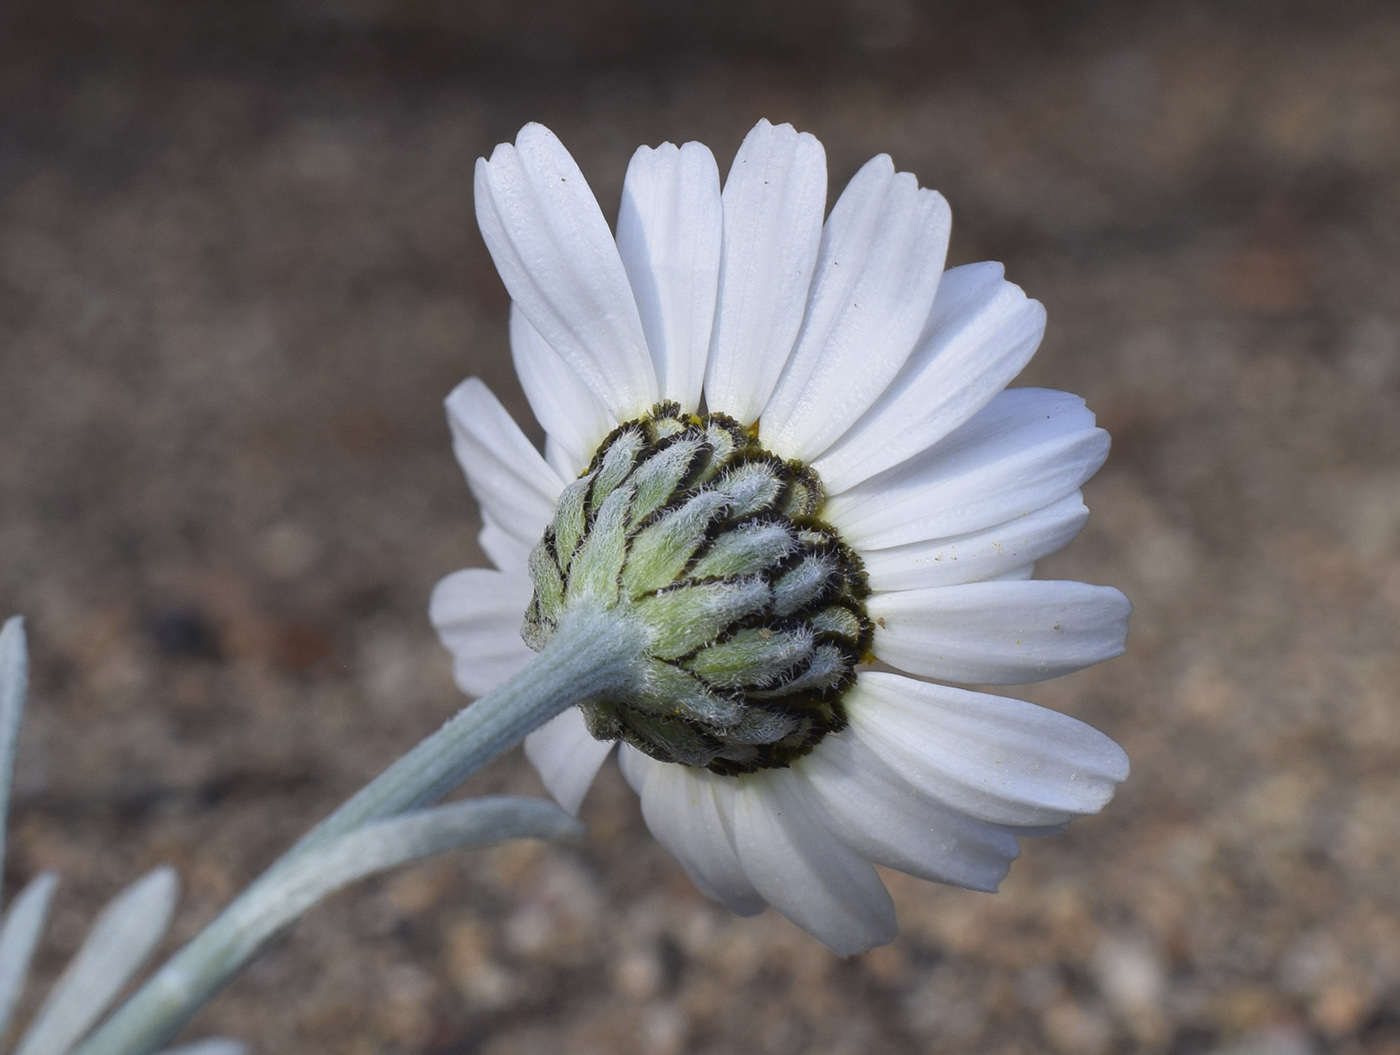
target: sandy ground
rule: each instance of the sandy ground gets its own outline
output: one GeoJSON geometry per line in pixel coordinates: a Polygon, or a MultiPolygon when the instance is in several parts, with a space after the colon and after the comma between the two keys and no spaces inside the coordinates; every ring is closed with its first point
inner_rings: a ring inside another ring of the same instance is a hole
{"type": "MultiPolygon", "coordinates": [[[[0,605],[29,617],[35,680],[20,762],[6,890],[51,867],[65,875],[39,974],[53,977],[105,899],[145,868],[171,861],[186,885],[175,931],[186,937],[305,827],[462,705],[424,612],[435,579],[481,558],[475,509],[450,454],[440,400],[462,376],[480,374],[527,420],[505,349],[505,296],[476,233],[469,193],[473,160],[535,118],[562,135],[611,214],[635,144],[703,139],[724,165],[758,116],[791,121],[825,141],[835,189],[877,151],[946,193],[954,208],[953,262],[994,258],[1050,312],[1046,344],[1021,381],[1082,392],[1115,438],[1111,460],[1089,487],[1090,527],[1038,574],[1119,585],[1136,603],[1127,656],[1025,693],[1104,728],[1130,751],[1134,774],[1106,813],[1029,845],[995,897],[889,876],[903,928],[894,945],[843,962],[775,914],[740,921],[705,900],[645,832],[634,797],[610,768],[584,806],[589,838],[574,846],[515,845],[447,858],[337,895],[280,940],[198,1020],[267,1053],[561,1053],[1375,1055],[1400,1054],[1400,133],[1400,17],[1384,6],[1219,6],[967,5],[955,12],[901,0],[676,8],[520,3],[253,7],[180,15],[178,5],[11,8],[0,77],[0,605]]],[[[540,791],[518,753],[472,781],[472,790],[540,791]]]]}

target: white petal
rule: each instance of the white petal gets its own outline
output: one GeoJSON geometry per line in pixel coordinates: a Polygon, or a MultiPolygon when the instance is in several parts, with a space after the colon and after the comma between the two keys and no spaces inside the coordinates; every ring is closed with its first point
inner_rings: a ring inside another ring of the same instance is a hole
{"type": "Polygon", "coordinates": [[[231,1038],[221,1037],[210,1037],[163,1050],[159,1055],[248,1055],[250,1049],[246,1043],[231,1038]]]}
{"type": "Polygon", "coordinates": [[[546,436],[544,454],[546,462],[563,479],[571,481],[581,475],[588,462],[568,451],[551,437],[546,436]]]}
{"type": "Polygon", "coordinates": [[[681,864],[696,885],[706,895],[722,903],[737,915],[750,916],[761,912],[768,904],[751,885],[740,863],[713,790],[716,784],[729,780],[692,767],[648,759],[641,792],[643,814],[652,833],[681,864]]]}
{"type": "Polygon", "coordinates": [[[619,767],[628,785],[640,796],[647,776],[652,766],[662,764],[625,743],[620,743],[618,753],[619,767]]]}
{"type": "Polygon", "coordinates": [[[633,289],[643,329],[657,375],[661,397],[679,402],[688,413],[698,409],[709,348],[717,297],[723,224],[718,168],[712,154],[706,146],[692,141],[679,148],[669,143],[654,149],[643,146],[634,154],[626,174],[617,225],[617,245],[633,289]]]}
{"type": "Polygon", "coordinates": [[[761,436],[766,447],[783,457],[810,461],[829,447],[871,406],[904,366],[929,316],[946,257],[951,215],[946,201],[936,191],[920,189],[913,174],[895,172],[891,158],[881,154],[862,167],[838,199],[826,224],[803,325],[795,349],[762,416],[761,436]]]}
{"type": "Polygon", "coordinates": [[[1034,577],[1035,563],[1029,563],[1004,572],[986,581],[1001,582],[1014,582],[1028,580],[1034,577]]]}
{"type": "Polygon", "coordinates": [[[791,350],[801,324],[820,242],[826,191],[825,151],[811,134],[797,132],[789,125],[773,126],[763,119],[747,136],[736,155],[723,190],[723,241],[718,302],[705,384],[707,407],[749,424],[760,416],[791,350]]]}
{"type": "Polygon", "coordinates": [[[828,815],[828,823],[847,845],[874,862],[928,879],[984,891],[994,891],[1019,853],[1015,837],[1005,830],[975,820],[921,794],[892,771],[862,740],[848,735],[834,733],[792,767],[809,783],[828,815]]]}
{"type": "Polygon", "coordinates": [[[1021,684],[1056,677],[1123,654],[1130,604],[1119,590],[1077,582],[1036,580],[985,582],[874,594],[867,603],[868,615],[877,623],[872,651],[881,660],[914,674],[946,681],[986,684],[1021,684]]]}
{"type": "Polygon", "coordinates": [[[609,228],[579,168],[552,132],[538,124],[529,124],[518,134],[515,145],[498,144],[490,160],[477,161],[475,184],[476,212],[482,234],[507,290],[535,328],[621,421],[640,415],[657,400],[656,380],[631,288],[609,228]]]}
{"type": "Polygon", "coordinates": [[[1041,509],[981,531],[947,538],[936,538],[884,549],[861,551],[861,556],[871,589],[877,592],[949,585],[994,579],[1024,567],[1064,546],[1077,534],[1089,516],[1079,490],[1041,509]]]}
{"type": "Polygon", "coordinates": [[[505,409],[479,378],[468,378],[449,394],[446,403],[456,456],[481,507],[484,521],[488,520],[518,542],[533,548],[551,519],[564,483],[533,446],[505,409]]]}
{"type": "Polygon", "coordinates": [[[602,764],[616,744],[610,741],[600,741],[592,737],[578,708],[571,707],[528,735],[524,742],[524,752],[538,772],[548,791],[565,810],[576,816],[582,801],[602,764]]]}
{"type": "Polygon", "coordinates": [[[734,844],[747,877],[761,896],[787,917],[843,957],[892,941],[897,929],[893,904],[873,867],[836,837],[826,824],[803,783],[790,769],[763,771],[737,779],[732,823],[734,844]]]}
{"type": "Polygon", "coordinates": [[[1078,396],[1054,391],[1022,388],[1004,391],[970,421],[928,451],[829,499],[822,514],[857,550],[877,549],[977,531],[1042,508],[1077,489],[1104,462],[1110,441],[1078,396]]]}
{"type": "Polygon", "coordinates": [[[478,536],[478,544],[491,562],[498,568],[512,574],[517,574],[527,569],[528,557],[534,545],[503,531],[495,522],[488,513],[483,510],[482,517],[483,527],[478,536]]]}
{"type": "Polygon", "coordinates": [[[983,407],[1021,371],[1039,345],[1045,326],[1045,309],[1004,278],[1001,264],[984,263],[952,268],[944,275],[925,330],[915,351],[870,410],[813,463],[833,495],[913,456],[941,440],[983,407]]]}
{"type": "Polygon", "coordinates": [[[852,734],[883,758],[895,772],[924,793],[981,821],[1016,826],[1043,826],[1063,823],[1073,816],[1097,812],[1111,799],[1115,785],[1128,777],[1128,757],[1110,738],[1076,719],[1028,702],[919,681],[901,675],[863,671],[844,700],[852,734]]]}
{"type": "Polygon", "coordinates": [[[568,457],[557,463],[546,458],[562,479],[572,481],[587,465],[603,439],[619,423],[612,414],[534,328],[517,305],[512,304],[510,316],[510,339],[513,361],[523,389],[534,413],[547,435],[568,457]]]}
{"type": "Polygon", "coordinates": [[[442,643],[454,656],[454,679],[464,692],[473,696],[484,695],[524,668],[535,655],[519,636],[525,612],[532,596],[531,582],[523,575],[471,567],[451,574],[438,583],[431,596],[429,615],[442,643]]]}

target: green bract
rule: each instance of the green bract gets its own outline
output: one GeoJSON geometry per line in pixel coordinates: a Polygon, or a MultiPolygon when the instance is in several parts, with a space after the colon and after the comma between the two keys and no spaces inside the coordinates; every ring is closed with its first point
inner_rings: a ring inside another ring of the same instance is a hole
{"type": "Polygon", "coordinates": [[[602,610],[641,625],[647,645],[630,688],[581,705],[589,730],[598,739],[621,739],[655,758],[734,774],[787,765],[847,722],[840,700],[870,648],[873,630],[862,603],[869,592],[860,560],[818,516],[823,499],[820,482],[810,468],[780,459],[760,447],[751,432],[724,415],[689,416],[675,403],[660,403],[647,416],[620,426],[604,442],[584,475],[563,491],[553,520],[529,558],[534,591],[522,633],[532,649],[541,650],[564,618],[602,610]]]}

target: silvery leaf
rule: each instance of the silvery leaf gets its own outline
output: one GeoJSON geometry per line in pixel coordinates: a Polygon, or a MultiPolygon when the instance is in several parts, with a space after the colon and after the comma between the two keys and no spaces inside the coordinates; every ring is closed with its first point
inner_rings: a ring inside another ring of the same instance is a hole
{"type": "Polygon", "coordinates": [[[24,707],[27,684],[27,653],[22,617],[15,616],[7,620],[0,632],[0,865],[4,864],[6,825],[15,754],[24,707]]]}
{"type": "Polygon", "coordinates": [[[32,880],[19,895],[7,913],[0,928],[0,1038],[7,1033],[14,1010],[22,991],[32,957],[41,935],[58,878],[56,873],[44,872],[32,880]]]}
{"type": "Polygon", "coordinates": [[[168,930],[178,895],[178,880],[172,868],[161,866],[126,888],[103,909],[85,942],[58,981],[16,1051],[16,1055],[64,1055],[100,1017],[110,1003],[145,962],[168,930]]]}
{"type": "Polygon", "coordinates": [[[521,837],[560,838],[581,835],[583,826],[554,804],[538,799],[496,796],[453,803],[378,820],[297,850],[268,872],[148,980],[145,986],[79,1048],[82,1055],[150,1049],[170,1039],[198,1009],[274,935],[325,896],[358,879],[445,851],[521,837]]]}

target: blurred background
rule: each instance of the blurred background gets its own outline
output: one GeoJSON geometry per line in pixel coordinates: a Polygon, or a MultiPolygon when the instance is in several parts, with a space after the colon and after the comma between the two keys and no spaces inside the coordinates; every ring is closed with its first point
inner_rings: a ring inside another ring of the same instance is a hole
{"type": "MultiPolygon", "coordinates": [[[[952,263],[996,258],[1050,313],[1044,348],[1021,381],[1082,392],[1115,438],[1111,460],[1088,488],[1089,528],[1038,574],[1119,585],[1137,604],[1127,657],[1024,693],[1101,727],[1128,747],[1135,773],[1105,814],[1027,847],[998,896],[890,877],[903,928],[893,946],[842,962],[774,913],[743,922],[706,901],[644,831],[635,799],[610,767],[584,805],[589,839],[569,847],[522,844],[454,857],[365,884],[314,911],[201,1016],[199,1030],[245,1037],[259,1053],[790,1055],[809,1053],[1397,1055],[1400,1046],[1400,10],[1388,3],[843,0],[205,0],[9,0],[0,19],[0,612],[28,615],[34,666],[6,889],[52,867],[65,876],[39,972],[52,978],[106,898],[148,866],[172,861],[187,887],[175,930],[186,937],[303,830],[462,704],[424,614],[430,586],[449,570],[479,562],[477,513],[450,453],[440,400],[466,374],[481,374],[523,421],[530,418],[506,354],[506,297],[474,228],[472,163],[528,120],[546,121],[571,148],[611,217],[635,145],[701,139],[725,167],[757,117],[791,122],[825,142],[833,195],[868,156],[884,151],[953,203],[952,263]]],[[[472,781],[471,791],[540,792],[518,752],[472,781]]]]}

